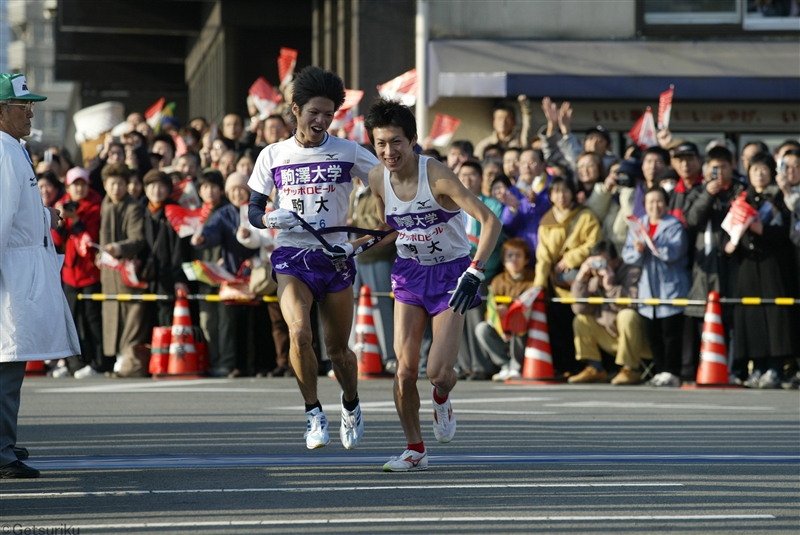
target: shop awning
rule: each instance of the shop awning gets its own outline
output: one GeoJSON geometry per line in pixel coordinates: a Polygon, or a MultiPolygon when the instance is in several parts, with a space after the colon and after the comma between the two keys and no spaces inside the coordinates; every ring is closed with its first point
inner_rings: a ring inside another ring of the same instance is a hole
{"type": "Polygon", "coordinates": [[[429,42],[429,66],[428,89],[429,105],[441,97],[504,97],[525,94],[533,97],[552,96],[561,99],[652,100],[671,85],[675,84],[675,97],[683,100],[732,101],[800,101],[800,40],[776,42],[729,41],[554,41],[512,40],[466,40],[434,40],[429,42]]]}

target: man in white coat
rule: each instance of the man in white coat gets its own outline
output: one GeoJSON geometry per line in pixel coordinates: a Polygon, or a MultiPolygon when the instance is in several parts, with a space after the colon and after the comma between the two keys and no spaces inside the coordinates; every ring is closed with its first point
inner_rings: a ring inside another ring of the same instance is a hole
{"type": "Polygon", "coordinates": [[[20,139],[30,134],[34,103],[47,98],[30,93],[24,75],[0,73],[0,478],[34,478],[39,476],[39,471],[20,462],[28,456],[27,450],[16,447],[17,425],[21,389],[27,362],[32,361],[64,358],[80,354],[78,336],[60,282],[60,262],[49,230],[57,226],[60,217],[56,210],[44,207],[31,161],[20,139]]]}

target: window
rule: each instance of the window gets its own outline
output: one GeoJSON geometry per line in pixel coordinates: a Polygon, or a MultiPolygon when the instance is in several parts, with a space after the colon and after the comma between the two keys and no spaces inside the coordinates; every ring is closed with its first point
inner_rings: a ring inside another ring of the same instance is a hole
{"type": "Polygon", "coordinates": [[[742,0],[744,7],[744,19],[743,26],[745,30],[796,30],[800,30],[800,0],[742,0]]]}
{"type": "Polygon", "coordinates": [[[686,25],[741,24],[744,30],[759,31],[800,31],[800,0],[643,0],[645,25],[686,25]]]}
{"type": "Polygon", "coordinates": [[[644,0],[644,16],[646,24],[738,24],[741,20],[741,0],[644,0]]]}

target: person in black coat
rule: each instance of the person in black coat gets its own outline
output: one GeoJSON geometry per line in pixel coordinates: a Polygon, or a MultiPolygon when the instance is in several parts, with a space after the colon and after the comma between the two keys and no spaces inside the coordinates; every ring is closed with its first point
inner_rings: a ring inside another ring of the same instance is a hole
{"type": "MultiPolygon", "coordinates": [[[[783,195],[774,181],[776,168],[774,159],[767,153],[759,152],[752,157],[748,169],[749,184],[746,200],[758,213],[736,246],[729,242],[725,247],[725,252],[731,255],[738,265],[738,271],[734,284],[734,298],[751,297],[772,298],[789,296],[793,275],[792,247],[789,236],[791,215],[783,202],[783,195]]],[[[740,364],[749,360],[753,360],[753,372],[743,384],[752,388],[780,388],[782,363],[793,354],[791,310],[787,307],[775,305],[734,306],[734,346],[735,358],[740,364]]]]}
{"type": "MultiPolygon", "coordinates": [[[[733,200],[746,188],[742,183],[732,180],[732,156],[726,147],[714,147],[707,155],[705,181],[691,189],[685,201],[684,214],[689,235],[694,239],[692,271],[692,284],[688,297],[692,300],[705,300],[711,291],[716,291],[723,297],[732,297],[737,265],[729,255],[725,254],[724,248],[730,237],[721,227],[733,200]]],[[[685,380],[695,379],[699,359],[704,313],[704,306],[688,306],[684,313],[692,324],[683,335],[687,338],[688,351],[684,354],[682,375],[685,380]]],[[[731,307],[722,307],[722,319],[727,341],[733,324],[733,312],[731,307]]]]}
{"type": "MultiPolygon", "coordinates": [[[[165,294],[170,295],[179,291],[188,292],[187,280],[181,265],[187,255],[182,241],[170,224],[165,213],[165,207],[170,204],[175,204],[169,197],[172,190],[172,182],[168,175],[157,170],[151,170],[145,176],[143,180],[148,209],[144,221],[144,233],[149,253],[139,273],[148,284],[147,293],[165,294]]],[[[168,326],[172,324],[173,303],[169,301],[156,301],[157,317],[156,321],[158,326],[168,326]]]]}

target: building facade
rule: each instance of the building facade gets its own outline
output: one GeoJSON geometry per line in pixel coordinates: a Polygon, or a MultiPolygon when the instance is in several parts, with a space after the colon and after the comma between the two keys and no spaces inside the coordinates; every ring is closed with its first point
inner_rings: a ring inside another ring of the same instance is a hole
{"type": "Polygon", "coordinates": [[[75,84],[69,81],[58,81],[55,75],[55,59],[54,18],[57,4],[55,0],[36,1],[28,0],[8,0],[2,4],[6,10],[5,17],[9,33],[6,40],[7,46],[4,51],[5,65],[9,72],[25,74],[28,82],[36,92],[47,96],[48,100],[38,106],[32,124],[32,135],[29,141],[36,150],[41,146],[55,145],[60,146],[64,144],[70,125],[69,117],[76,98],[75,84]]]}
{"type": "Polygon", "coordinates": [[[492,107],[525,93],[533,102],[535,126],[544,123],[538,102],[544,96],[572,102],[576,132],[600,123],[612,132],[618,149],[627,142],[624,135],[647,106],[656,107],[659,93],[675,85],[672,130],[700,142],[725,135],[740,143],[755,135],[773,143],[800,132],[800,20],[797,0],[559,0],[229,0],[8,0],[8,22],[13,35],[8,50],[9,70],[26,73],[33,86],[51,97],[34,123],[46,142],[70,141],[71,114],[81,108],[106,101],[122,101],[127,112],[144,110],[161,97],[176,103],[176,115],[182,122],[199,115],[218,123],[227,112],[246,114],[247,89],[259,75],[277,85],[277,57],[282,46],[299,50],[297,69],[313,63],[340,73],[348,88],[365,90],[362,109],[377,95],[376,86],[416,67],[422,81],[416,113],[421,119],[421,138],[429,131],[435,113],[445,113],[463,120],[455,137],[477,141],[490,133],[492,107]]]}
{"type": "Polygon", "coordinates": [[[535,126],[545,124],[539,102],[546,95],[559,103],[568,99],[574,108],[573,129],[578,132],[600,124],[612,132],[616,149],[630,143],[626,134],[648,105],[657,111],[659,93],[675,85],[671,128],[675,135],[691,138],[703,146],[707,140],[726,136],[741,144],[757,137],[774,144],[800,133],[800,23],[797,0],[766,2],[751,0],[562,0],[558,2],[521,1],[477,2],[465,0],[419,0],[417,12],[426,13],[427,29],[421,66],[425,66],[425,82],[420,95],[428,105],[426,132],[435,113],[454,115],[463,121],[454,138],[478,140],[491,133],[491,113],[494,106],[523,94],[533,100],[535,126]]]}

